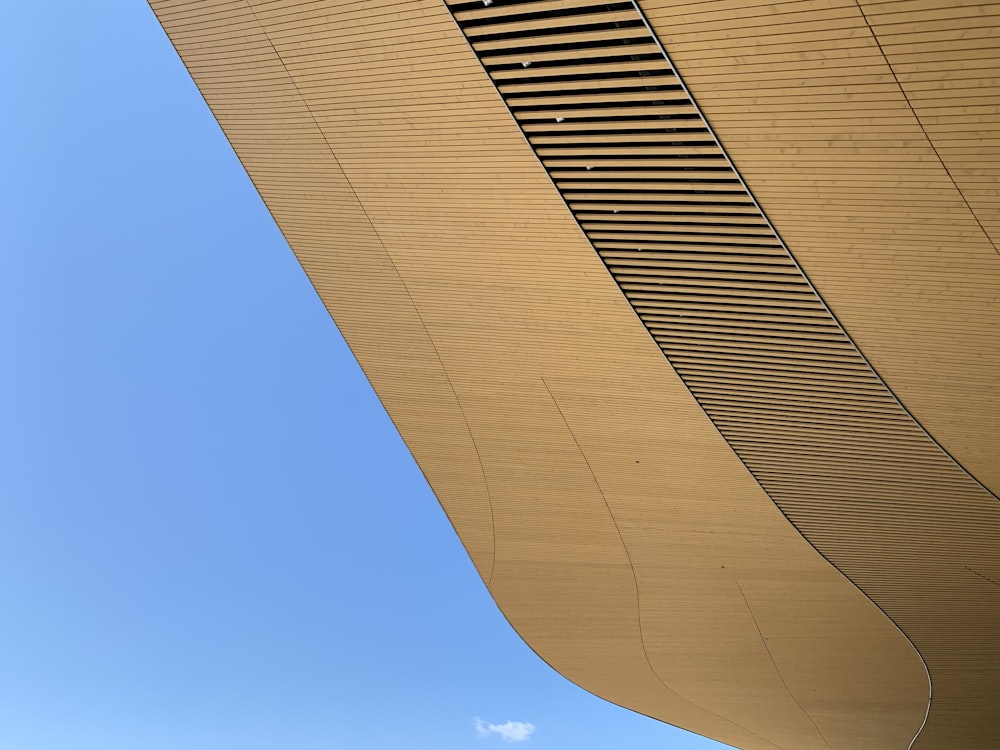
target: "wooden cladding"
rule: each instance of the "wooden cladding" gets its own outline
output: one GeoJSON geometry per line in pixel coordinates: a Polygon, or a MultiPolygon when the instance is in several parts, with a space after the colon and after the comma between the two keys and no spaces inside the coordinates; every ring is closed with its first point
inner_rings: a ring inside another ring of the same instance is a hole
{"type": "MultiPolygon", "coordinates": [[[[1000,696],[1000,659],[995,649],[1000,626],[1000,596],[985,587],[983,570],[1000,571],[1000,503],[946,454],[899,403],[837,321],[760,209],[635,5],[618,3],[481,0],[447,5],[576,220],[651,336],[733,450],[794,526],[897,623],[923,655],[933,679],[963,670],[976,676],[966,696],[968,719],[959,730],[965,741],[981,747],[1000,745],[1000,723],[985,710],[984,696],[1000,696]]],[[[936,726],[929,736],[948,736],[936,726]]],[[[936,741],[914,747],[944,747],[936,741]]],[[[870,167],[882,171],[875,155],[870,167]]]]}

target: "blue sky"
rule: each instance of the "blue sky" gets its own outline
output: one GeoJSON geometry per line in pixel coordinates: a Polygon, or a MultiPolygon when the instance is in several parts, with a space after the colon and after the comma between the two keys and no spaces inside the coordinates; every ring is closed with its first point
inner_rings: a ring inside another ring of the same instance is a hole
{"type": "Polygon", "coordinates": [[[0,746],[6,750],[383,750],[451,750],[508,746],[490,724],[530,722],[536,729],[518,748],[704,750],[723,747],[597,700],[551,671],[513,634],[487,593],[424,481],[145,3],[108,0],[92,4],[11,2],[0,5],[0,226],[0,341],[0,746]]]}

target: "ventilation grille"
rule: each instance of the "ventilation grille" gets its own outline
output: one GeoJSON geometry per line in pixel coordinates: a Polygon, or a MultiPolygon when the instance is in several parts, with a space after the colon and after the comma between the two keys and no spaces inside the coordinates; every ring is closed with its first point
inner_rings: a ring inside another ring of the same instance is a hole
{"type": "Polygon", "coordinates": [[[983,580],[970,571],[976,564],[1000,572],[1000,505],[933,442],[889,392],[824,305],[753,200],[633,4],[551,0],[450,3],[449,8],[567,205],[651,335],[715,425],[777,505],[806,537],[893,618],[923,652],[1000,630],[1000,597],[983,599],[983,580]],[[953,534],[964,540],[965,550],[947,549],[938,540],[953,534]]]}

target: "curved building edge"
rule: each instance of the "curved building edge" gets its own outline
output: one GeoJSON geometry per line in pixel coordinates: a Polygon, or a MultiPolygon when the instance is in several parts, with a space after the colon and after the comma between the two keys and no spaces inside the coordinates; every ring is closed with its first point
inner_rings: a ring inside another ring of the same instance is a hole
{"type": "Polygon", "coordinates": [[[867,741],[902,747],[922,721],[927,696],[919,660],[876,610],[791,529],[721,440],[637,321],[522,139],[442,7],[431,2],[297,5],[156,2],[155,8],[182,57],[410,447],[506,616],[539,654],[571,679],[611,701],[742,747],[851,747],[853,728],[880,722],[867,741]],[[316,30],[329,15],[343,28],[316,30]],[[865,708],[847,705],[862,694],[865,708]]]}

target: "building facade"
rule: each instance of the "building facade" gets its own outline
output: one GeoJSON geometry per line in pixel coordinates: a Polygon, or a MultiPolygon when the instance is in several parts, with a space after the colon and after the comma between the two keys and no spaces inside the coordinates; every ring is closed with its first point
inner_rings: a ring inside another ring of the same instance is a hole
{"type": "Polygon", "coordinates": [[[1000,324],[999,6],[905,0],[677,1],[491,0],[153,0],[152,6],[283,232],[424,472],[484,581],[511,624],[539,655],[570,680],[615,703],[746,750],[1000,747],[1000,324]]]}

